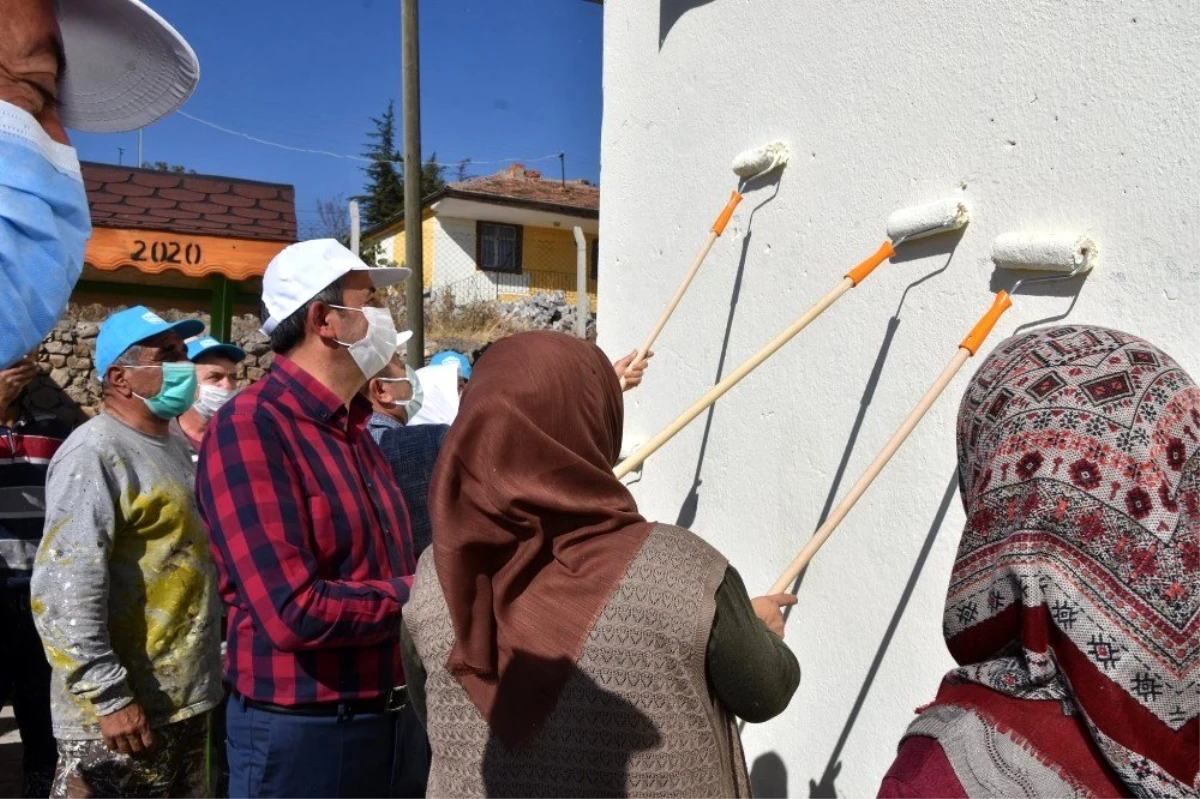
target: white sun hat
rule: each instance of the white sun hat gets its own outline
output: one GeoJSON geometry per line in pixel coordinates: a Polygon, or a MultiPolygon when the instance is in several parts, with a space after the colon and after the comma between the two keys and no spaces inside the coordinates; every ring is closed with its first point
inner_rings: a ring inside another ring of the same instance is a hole
{"type": "Polygon", "coordinates": [[[195,53],[181,35],[159,15],[138,0],[56,0],[56,15],[60,26],[67,68],[59,86],[59,117],[66,127],[87,132],[123,132],[143,127],[159,120],[179,107],[190,97],[199,79],[199,65],[195,53]]]}
{"type": "Polygon", "coordinates": [[[286,318],[342,276],[352,271],[363,271],[371,278],[374,286],[380,288],[400,283],[409,276],[411,270],[401,267],[370,267],[338,241],[330,238],[300,242],[286,247],[271,260],[264,274],[262,299],[270,315],[260,330],[267,336],[286,318]]]}

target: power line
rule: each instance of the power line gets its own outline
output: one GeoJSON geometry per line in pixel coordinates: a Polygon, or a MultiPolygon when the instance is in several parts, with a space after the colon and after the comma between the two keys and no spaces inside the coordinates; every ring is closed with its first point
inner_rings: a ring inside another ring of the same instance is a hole
{"type": "MultiPolygon", "coordinates": [[[[338,153],[327,150],[294,146],[261,138],[244,132],[238,131],[192,115],[180,110],[175,113],[185,118],[227,134],[238,137],[263,145],[299,153],[319,155],[341,159],[370,163],[390,163],[402,165],[403,159],[387,161],[360,156],[338,153]]],[[[520,162],[534,162],[559,158],[565,154],[560,152],[537,157],[523,157],[519,156],[484,160],[479,160],[470,158],[464,159],[468,165],[520,162]]],[[[442,167],[458,167],[462,162],[436,162],[430,162],[442,167]]]]}

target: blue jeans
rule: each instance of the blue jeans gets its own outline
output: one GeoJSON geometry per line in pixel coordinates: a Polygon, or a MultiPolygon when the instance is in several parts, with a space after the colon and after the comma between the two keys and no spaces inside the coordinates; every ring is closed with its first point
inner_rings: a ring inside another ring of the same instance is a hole
{"type": "Polygon", "coordinates": [[[0,583],[0,649],[4,654],[0,658],[0,709],[12,701],[23,748],[23,796],[48,796],[57,761],[57,749],[52,730],[50,706],[51,669],[46,659],[40,639],[34,625],[28,585],[13,587],[0,583]]]}
{"type": "MultiPolygon", "coordinates": [[[[421,741],[407,741],[413,734],[404,718],[408,715],[415,719],[410,707],[399,714],[357,714],[350,716],[300,716],[275,713],[245,705],[239,697],[231,695],[226,708],[226,745],[229,769],[229,795],[235,799],[258,797],[384,797],[393,795],[393,786],[413,785],[414,751],[428,752],[418,723],[421,741]]],[[[423,795],[424,779],[421,775],[419,795],[423,795]]]]}

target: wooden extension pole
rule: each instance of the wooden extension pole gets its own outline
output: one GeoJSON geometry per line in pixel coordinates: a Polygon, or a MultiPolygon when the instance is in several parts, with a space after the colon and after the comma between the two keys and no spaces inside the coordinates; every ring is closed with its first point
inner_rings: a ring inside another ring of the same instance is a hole
{"type": "Polygon", "coordinates": [[[895,253],[890,241],[886,241],[876,252],[849,272],[837,286],[810,308],[807,312],[729,375],[710,389],[698,400],[671,423],[615,468],[614,473],[619,479],[638,467],[651,455],[764,361],[780,349],[849,290],[857,285],[864,279],[882,262],[895,253]]]}
{"type": "Polygon", "coordinates": [[[915,428],[969,358],[973,356],[1005,310],[1011,306],[1011,299],[1006,291],[1000,291],[993,304],[964,340],[953,358],[845,497],[834,509],[808,542],[767,593],[769,595],[787,591],[796,578],[849,512],[915,428]]]}
{"type": "MultiPolygon", "coordinates": [[[[734,191],[726,205],[714,223],[707,239],[677,290],[645,341],[639,348],[628,369],[632,369],[642,362],[682,298],[717,239],[724,231],[735,209],[744,197],[739,192],[734,191]]],[[[622,390],[627,385],[623,376],[620,380],[622,390]]]]}

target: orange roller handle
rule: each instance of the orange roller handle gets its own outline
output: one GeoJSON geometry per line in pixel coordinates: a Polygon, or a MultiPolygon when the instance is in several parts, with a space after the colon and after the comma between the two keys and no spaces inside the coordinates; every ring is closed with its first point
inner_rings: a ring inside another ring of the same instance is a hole
{"type": "Polygon", "coordinates": [[[895,254],[893,243],[886,239],[876,252],[848,272],[845,277],[851,280],[855,287],[869,275],[883,262],[895,254]]]}
{"type": "Polygon", "coordinates": [[[712,226],[711,231],[718,236],[722,235],[736,208],[743,198],[741,194],[735,190],[732,193],[728,202],[712,226]]]}
{"type": "Polygon", "coordinates": [[[976,353],[1003,313],[1012,306],[1012,300],[1007,291],[1001,290],[996,296],[992,306],[977,323],[960,345],[960,348],[968,350],[973,357],[976,353]]]}

